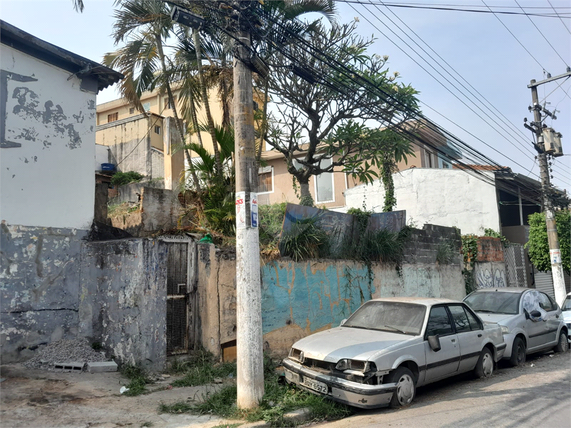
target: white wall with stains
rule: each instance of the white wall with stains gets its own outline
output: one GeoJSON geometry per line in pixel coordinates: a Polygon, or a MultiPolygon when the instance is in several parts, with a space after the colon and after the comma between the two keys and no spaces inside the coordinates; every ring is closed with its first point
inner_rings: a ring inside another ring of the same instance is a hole
{"type": "Polygon", "coordinates": [[[2,75],[0,92],[5,92],[1,99],[5,109],[5,121],[1,117],[0,180],[0,220],[13,225],[89,229],[93,219],[95,179],[94,175],[95,143],[95,91],[86,91],[80,88],[81,80],[68,72],[2,44],[0,65],[2,75]]]}
{"type": "MultiPolygon", "coordinates": [[[[483,234],[484,228],[490,228],[499,232],[500,222],[495,185],[485,182],[463,170],[449,169],[433,169],[413,168],[393,174],[397,204],[394,210],[405,210],[407,214],[407,219],[417,227],[421,227],[425,224],[429,224],[459,228],[462,234],[483,234]]],[[[359,186],[345,191],[346,208],[366,208],[375,212],[381,212],[384,202],[384,188],[381,181],[377,180],[372,184],[359,186]]],[[[494,183],[494,173],[482,171],[490,182],[494,183]]]]}

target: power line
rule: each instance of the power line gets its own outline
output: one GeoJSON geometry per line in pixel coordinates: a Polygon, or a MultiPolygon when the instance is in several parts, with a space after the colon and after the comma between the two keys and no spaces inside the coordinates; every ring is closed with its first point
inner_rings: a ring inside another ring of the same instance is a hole
{"type": "MultiPolygon", "coordinates": [[[[383,4],[383,0],[379,0],[375,3],[386,5],[385,6],[393,8],[421,9],[430,10],[444,11],[463,12],[474,13],[489,14],[491,13],[498,14],[526,16],[535,16],[549,18],[557,18],[561,16],[555,12],[555,14],[549,13],[541,13],[517,12],[501,10],[491,10],[469,9],[458,7],[453,7],[457,5],[439,5],[435,4],[428,6],[417,3],[389,3],[383,4]]],[[[344,3],[348,4],[360,2],[357,0],[336,0],[340,3],[344,3]]],[[[473,5],[467,7],[473,7],[477,8],[482,6],[473,5]]],[[[504,9],[510,7],[504,6],[500,6],[504,9]]],[[[548,9],[545,6],[543,9],[548,9]]]]}
{"type": "MultiPolygon", "coordinates": [[[[553,46],[551,43],[545,36],[537,26],[531,18],[532,17],[528,16],[527,17],[544,39],[563,62],[566,66],[568,66],[567,62],[565,60],[553,46]]],[[[522,11],[524,10],[518,2],[517,0],[514,0],[516,4],[520,7],[522,11]]]]}
{"type": "Polygon", "coordinates": [[[563,25],[567,31],[571,34],[571,30],[567,26],[559,14],[553,6],[550,0],[547,0],[547,1],[560,20],[563,25]]]}
{"type": "MultiPolygon", "coordinates": [[[[509,122],[509,120],[496,108],[479,92],[464,78],[429,45],[411,28],[401,19],[393,12],[391,12],[397,19],[405,25],[407,29],[411,32],[427,46],[431,51],[435,53],[442,62],[452,70],[465,82],[486,102],[501,116],[506,120],[501,120],[502,122],[513,130],[521,135],[525,138],[526,136],[519,128],[509,122]]],[[[446,72],[467,91],[471,95],[478,101],[486,108],[485,104],[468,88],[454,76],[445,68],[440,65],[431,55],[416,42],[412,38],[408,33],[404,31],[396,24],[391,19],[387,17],[397,28],[405,34],[418,46],[437,64],[446,72]]],[[[459,92],[469,100],[481,111],[497,125],[500,126],[500,124],[494,118],[489,115],[480,107],[473,101],[466,94],[459,90],[459,92]]],[[[493,129],[505,139],[513,145],[507,138],[505,132],[502,132],[488,123],[489,122],[485,122],[493,129]]],[[[391,42],[412,59],[412,57],[403,49],[399,46],[391,39],[391,42]]],[[[531,155],[535,155],[527,145],[520,142],[518,143],[528,150],[531,155]]],[[[451,82],[447,79],[431,65],[432,68],[436,71],[450,83],[451,82]]],[[[445,85],[439,82],[447,90],[452,93],[452,91],[445,85]]],[[[387,16],[380,10],[378,6],[374,5],[377,10],[387,16]]],[[[428,61],[420,55],[418,56],[428,63],[428,61]]],[[[361,2],[357,2],[364,6],[366,5],[361,2]]],[[[377,18],[378,22],[382,22],[378,17],[377,18]]],[[[453,86],[454,88],[458,90],[457,86],[453,86]]],[[[351,7],[356,11],[356,10],[352,5],[351,7]]],[[[431,74],[427,72],[432,77],[434,78],[431,74]]],[[[369,2],[371,5],[372,3],[370,0],[369,2]]],[[[385,23],[386,27],[390,29],[385,23]]],[[[522,150],[516,146],[520,151],[522,150]]],[[[366,19],[370,22],[366,17],[366,19]]],[[[435,78],[437,81],[439,80],[435,78]]],[[[524,155],[526,154],[522,152],[524,155]]]]}
{"type": "MultiPolygon", "coordinates": [[[[496,13],[492,12],[496,18],[506,29],[513,37],[522,47],[536,62],[542,69],[543,70],[547,70],[543,66],[531,53],[521,42],[505,24],[496,14],[496,13]]],[[[483,4],[491,10],[491,8],[486,4],[484,0],[481,0],[483,4]]]]}

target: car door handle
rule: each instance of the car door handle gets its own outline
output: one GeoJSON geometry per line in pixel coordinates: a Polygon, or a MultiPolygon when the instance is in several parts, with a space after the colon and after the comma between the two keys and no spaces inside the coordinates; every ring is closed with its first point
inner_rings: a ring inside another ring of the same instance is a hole
{"type": "Polygon", "coordinates": [[[455,342],[456,340],[455,339],[451,339],[451,342],[455,342]]]}
{"type": "Polygon", "coordinates": [[[478,337],[482,337],[482,334],[478,334],[478,337]]]}

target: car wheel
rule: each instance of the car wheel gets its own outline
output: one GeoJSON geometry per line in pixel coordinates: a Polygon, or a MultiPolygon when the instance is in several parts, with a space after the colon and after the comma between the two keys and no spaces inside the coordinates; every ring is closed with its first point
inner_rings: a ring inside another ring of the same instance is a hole
{"type": "Polygon", "coordinates": [[[400,367],[393,371],[389,377],[389,383],[396,383],[396,389],[393,395],[390,403],[390,407],[395,408],[406,406],[410,404],[414,399],[416,390],[415,381],[413,374],[407,367],[400,367]]]}
{"type": "Polygon", "coordinates": [[[526,347],[524,341],[519,337],[515,337],[512,348],[512,353],[510,359],[510,364],[515,367],[525,362],[526,358],[526,347]]]}
{"type": "Polygon", "coordinates": [[[566,352],[568,349],[568,345],[567,336],[565,333],[565,331],[561,330],[559,337],[558,343],[554,349],[555,352],[566,352]]]}
{"type": "Polygon", "coordinates": [[[492,353],[488,348],[484,348],[481,353],[478,361],[474,370],[475,375],[479,378],[485,378],[489,377],[493,374],[494,368],[494,361],[492,353]]]}

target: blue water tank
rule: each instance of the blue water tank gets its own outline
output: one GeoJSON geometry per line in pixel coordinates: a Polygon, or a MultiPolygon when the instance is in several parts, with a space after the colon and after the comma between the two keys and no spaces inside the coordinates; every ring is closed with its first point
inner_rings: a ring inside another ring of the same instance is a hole
{"type": "Polygon", "coordinates": [[[101,166],[101,171],[104,171],[113,172],[116,170],[116,166],[115,164],[107,163],[102,163],[101,166]]]}

